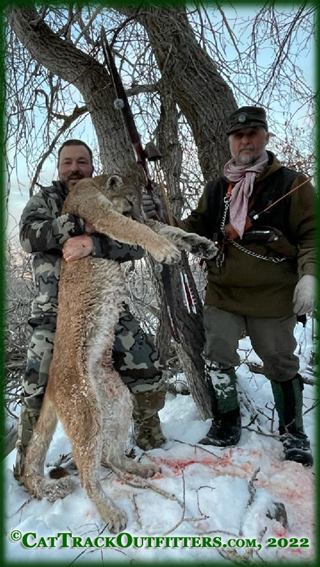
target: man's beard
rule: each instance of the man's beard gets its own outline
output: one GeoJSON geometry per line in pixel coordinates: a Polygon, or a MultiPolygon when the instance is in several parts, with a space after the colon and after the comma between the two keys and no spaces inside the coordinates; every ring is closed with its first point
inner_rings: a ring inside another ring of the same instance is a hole
{"type": "Polygon", "coordinates": [[[259,158],[263,151],[263,149],[260,150],[256,152],[250,149],[250,151],[253,151],[253,153],[246,153],[242,151],[238,155],[234,157],[235,163],[237,165],[242,165],[242,166],[246,165],[250,165],[252,164],[259,158]]]}
{"type": "Polygon", "coordinates": [[[69,189],[73,187],[76,183],[78,181],[82,179],[83,179],[84,176],[80,175],[81,176],[70,176],[67,180],[67,182],[66,182],[69,189]],[[70,183],[71,180],[71,185],[70,183]]]}

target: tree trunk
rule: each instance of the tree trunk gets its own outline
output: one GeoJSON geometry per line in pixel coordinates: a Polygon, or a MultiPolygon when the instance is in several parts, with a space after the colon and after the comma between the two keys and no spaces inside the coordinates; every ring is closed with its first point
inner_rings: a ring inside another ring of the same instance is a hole
{"type": "MultiPolygon", "coordinates": [[[[192,130],[198,149],[199,161],[205,180],[219,175],[222,166],[229,157],[228,141],[225,134],[226,116],[237,107],[231,90],[218,74],[215,64],[198,44],[183,9],[144,6],[141,11],[132,10],[132,16],[137,14],[137,19],[146,29],[162,75],[162,80],[185,116],[192,130]]],[[[133,153],[123,128],[121,117],[113,106],[115,96],[109,74],[103,65],[77,48],[67,39],[63,39],[53,32],[34,8],[10,8],[7,12],[10,23],[17,36],[37,61],[65,81],[74,85],[82,95],[91,117],[98,139],[101,161],[106,172],[131,175],[133,168],[133,153]]],[[[208,417],[208,396],[204,395],[206,386],[203,375],[203,362],[201,356],[204,338],[201,320],[202,306],[184,256],[183,261],[183,271],[187,273],[197,308],[197,315],[186,312],[179,270],[170,267],[171,290],[175,307],[175,314],[180,338],[177,349],[183,362],[191,390],[202,415],[208,417]]],[[[168,189],[171,184],[176,194],[171,193],[169,199],[172,203],[179,194],[179,180],[176,176],[181,158],[176,152],[177,162],[168,166],[168,189]]],[[[127,7],[120,11],[131,12],[127,7]]]]}
{"type": "Polygon", "coordinates": [[[6,11],[9,21],[16,35],[37,62],[47,68],[51,73],[60,77],[65,81],[74,85],[82,95],[92,121],[98,140],[100,157],[104,170],[111,174],[115,173],[129,175],[135,162],[134,155],[124,130],[120,112],[115,110],[113,104],[115,95],[110,75],[103,65],[76,47],[67,39],[63,39],[53,32],[47,24],[43,22],[35,8],[31,7],[11,7],[6,11]]]}
{"type": "MultiPolygon", "coordinates": [[[[179,340],[175,342],[176,351],[186,376],[189,388],[193,398],[203,419],[211,418],[210,391],[205,380],[202,353],[205,339],[202,318],[202,303],[197,290],[186,254],[182,253],[181,261],[178,266],[170,266],[169,270],[172,289],[172,305],[179,336],[179,340]],[[185,283],[181,281],[181,276],[186,277],[196,306],[196,313],[188,312],[184,294],[185,283]]],[[[180,187],[180,182],[182,158],[182,150],[178,135],[178,111],[169,86],[161,81],[160,87],[161,111],[158,129],[158,145],[162,155],[161,164],[169,194],[169,212],[180,218],[183,202],[180,187]]],[[[169,323],[167,307],[162,312],[157,340],[161,352],[168,350],[170,335],[168,331],[169,323]]],[[[162,296],[162,305],[166,306],[166,298],[162,296]]],[[[159,292],[161,293],[160,279],[158,275],[159,292]]]]}
{"type": "MultiPolygon", "coordinates": [[[[236,101],[230,88],[219,74],[215,64],[205,51],[197,42],[193,31],[189,23],[184,8],[143,6],[137,18],[146,30],[162,76],[161,82],[172,95],[174,102],[178,104],[192,131],[198,151],[198,157],[203,176],[206,181],[221,175],[224,165],[230,157],[228,139],[226,134],[227,118],[237,107],[236,101]]],[[[196,300],[197,314],[187,314],[183,306],[182,288],[178,278],[178,270],[170,267],[174,289],[175,312],[181,340],[176,346],[178,355],[182,362],[189,386],[202,418],[212,417],[211,403],[212,385],[205,380],[204,365],[202,354],[205,339],[202,321],[202,306],[187,262],[184,255],[182,269],[187,275],[196,300]]],[[[125,8],[127,14],[133,14],[130,8],[125,8]]],[[[171,176],[175,193],[177,194],[173,177],[171,176]]],[[[168,184],[169,192],[172,187],[168,184]]]]}
{"type": "Polygon", "coordinates": [[[159,85],[159,91],[161,104],[159,121],[157,129],[157,144],[162,155],[161,162],[161,168],[164,174],[166,187],[168,191],[169,212],[180,219],[183,205],[183,199],[180,182],[182,165],[182,158],[183,154],[178,134],[178,125],[179,115],[176,103],[170,86],[160,80],[159,85]]]}
{"type": "MultiPolygon", "coordinates": [[[[204,332],[202,322],[202,304],[200,299],[186,258],[182,253],[182,259],[178,267],[174,266],[166,266],[169,276],[168,281],[170,282],[172,293],[172,304],[174,316],[174,322],[177,329],[178,337],[175,341],[175,345],[176,351],[186,376],[190,391],[200,414],[203,419],[212,418],[210,384],[205,380],[204,365],[204,361],[202,357],[202,353],[204,345],[204,332]],[[181,273],[188,274],[188,278],[196,309],[196,313],[188,312],[185,301],[181,279],[181,273]]],[[[160,298],[162,309],[162,313],[160,331],[158,338],[158,345],[161,350],[163,345],[167,345],[169,322],[167,300],[162,284],[161,275],[153,269],[153,283],[160,298]]],[[[150,259],[151,263],[154,269],[154,261],[150,259]]]]}
{"type": "MultiPolygon", "coordinates": [[[[164,8],[145,5],[137,15],[137,20],[143,25],[146,30],[161,73],[163,83],[169,86],[173,97],[185,116],[192,131],[198,151],[198,157],[203,176],[206,181],[221,175],[222,167],[230,157],[228,141],[226,134],[227,116],[236,109],[237,105],[231,89],[218,72],[216,65],[197,41],[193,31],[188,21],[186,13],[183,7],[177,8],[172,7],[164,8]]],[[[134,8],[118,9],[129,15],[134,15],[134,8]]]]}
{"type": "MultiPolygon", "coordinates": [[[[221,175],[223,166],[230,157],[228,141],[226,134],[227,116],[238,107],[229,86],[219,75],[215,64],[197,42],[193,31],[183,8],[162,8],[151,6],[144,6],[137,18],[146,30],[162,76],[161,82],[181,109],[192,131],[198,151],[198,157],[203,176],[206,181],[221,175]]],[[[202,305],[185,255],[183,255],[181,271],[187,274],[197,308],[197,314],[186,312],[179,270],[170,266],[171,280],[174,286],[174,299],[176,320],[181,340],[176,345],[176,349],[183,366],[191,393],[203,418],[212,417],[210,385],[206,382],[202,354],[205,339],[202,318],[202,305]]],[[[179,201],[179,190],[175,181],[173,160],[169,166],[168,181],[169,201],[176,205],[179,201]]],[[[172,143],[179,164],[179,156],[176,150],[176,142],[168,128],[165,135],[172,143]]],[[[178,215],[177,207],[173,214],[178,215]]],[[[165,104],[161,110],[165,112],[165,104]]],[[[160,145],[160,150],[166,155],[160,145]]],[[[131,9],[126,9],[127,14],[131,9]]]]}

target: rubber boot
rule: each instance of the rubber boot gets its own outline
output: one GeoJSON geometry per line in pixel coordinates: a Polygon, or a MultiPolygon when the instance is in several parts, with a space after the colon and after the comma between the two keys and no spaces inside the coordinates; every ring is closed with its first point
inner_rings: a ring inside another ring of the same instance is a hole
{"type": "Polygon", "coordinates": [[[13,468],[13,474],[15,478],[20,484],[24,484],[24,469],[25,459],[27,447],[29,443],[33,433],[34,428],[38,420],[40,412],[37,410],[32,409],[28,409],[23,403],[22,405],[18,425],[18,438],[16,444],[17,451],[16,462],[13,468]]]}
{"type": "Polygon", "coordinates": [[[133,396],[134,409],[133,407],[134,435],[135,441],[138,446],[145,451],[161,447],[166,441],[166,439],[162,432],[158,412],[164,407],[165,401],[166,389],[162,387],[160,389],[143,392],[134,393],[133,396]]]}
{"type": "Polygon", "coordinates": [[[302,414],[303,402],[303,384],[301,376],[298,373],[292,380],[285,382],[281,382],[271,381],[272,388],[275,402],[275,406],[279,417],[279,430],[286,460],[290,460],[300,463],[304,466],[309,467],[313,465],[313,459],[310,447],[310,442],[304,431],[302,414]]]}
{"type": "Polygon", "coordinates": [[[199,441],[200,444],[227,447],[237,444],[241,435],[241,418],[236,385],[237,378],[234,367],[222,370],[214,369],[213,365],[207,365],[206,369],[206,373],[212,386],[211,391],[211,397],[212,413],[214,417],[212,424],[205,438],[199,441]]]}

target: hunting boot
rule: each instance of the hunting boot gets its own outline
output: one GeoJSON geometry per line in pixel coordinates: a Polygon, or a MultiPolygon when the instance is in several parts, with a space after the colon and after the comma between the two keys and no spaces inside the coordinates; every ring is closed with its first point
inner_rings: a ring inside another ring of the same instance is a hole
{"type": "Polygon", "coordinates": [[[166,441],[161,429],[160,421],[158,413],[164,406],[165,401],[166,389],[162,387],[161,389],[134,393],[133,398],[133,407],[134,435],[135,441],[138,446],[145,451],[161,447],[166,441]]]}
{"type": "Polygon", "coordinates": [[[29,443],[33,433],[34,428],[39,417],[40,410],[31,409],[27,408],[23,403],[21,409],[19,418],[18,429],[18,438],[16,444],[17,451],[16,462],[13,468],[13,474],[15,478],[20,484],[24,484],[24,469],[26,453],[27,447],[29,443]]]}
{"type": "Polygon", "coordinates": [[[214,417],[212,423],[211,427],[205,438],[199,441],[200,444],[224,447],[231,446],[237,444],[241,435],[241,418],[236,385],[236,374],[234,368],[224,369],[214,369],[213,365],[209,364],[206,369],[207,376],[209,380],[209,386],[211,393],[212,413],[214,417]]]}
{"type": "Polygon", "coordinates": [[[302,393],[303,387],[302,377],[298,373],[292,380],[285,382],[277,382],[272,380],[271,383],[275,402],[275,406],[279,417],[279,432],[285,456],[285,460],[295,461],[307,467],[313,465],[313,459],[310,447],[310,442],[304,431],[302,414],[303,402],[303,397],[302,393]]]}

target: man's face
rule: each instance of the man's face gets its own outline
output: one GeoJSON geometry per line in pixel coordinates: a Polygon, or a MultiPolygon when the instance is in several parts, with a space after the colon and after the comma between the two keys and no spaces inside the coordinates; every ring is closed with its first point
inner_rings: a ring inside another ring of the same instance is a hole
{"type": "Polygon", "coordinates": [[[263,127],[252,127],[250,128],[243,128],[235,132],[229,136],[229,141],[231,154],[235,161],[236,165],[248,165],[255,161],[261,154],[265,148],[269,140],[269,135],[263,127]]]}
{"type": "Polygon", "coordinates": [[[84,178],[92,177],[93,171],[93,164],[92,166],[90,155],[86,147],[82,145],[76,145],[72,146],[66,146],[62,148],[59,159],[58,170],[59,179],[66,182],[69,189],[72,189],[78,180],[84,178]]]}

